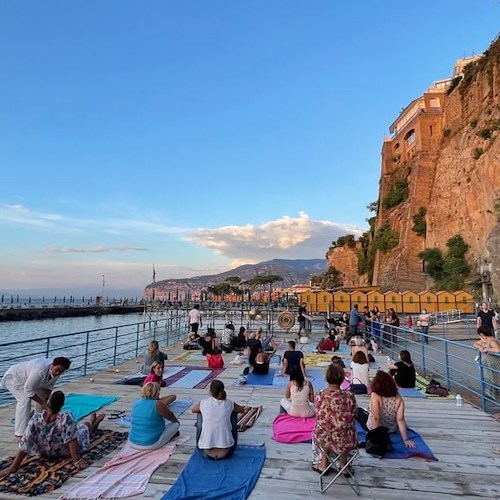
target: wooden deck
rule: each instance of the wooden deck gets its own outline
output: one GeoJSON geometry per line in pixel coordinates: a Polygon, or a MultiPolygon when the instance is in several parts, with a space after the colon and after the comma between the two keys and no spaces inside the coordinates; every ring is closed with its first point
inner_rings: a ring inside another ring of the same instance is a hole
{"type": "MultiPolygon", "coordinates": [[[[436,500],[455,497],[466,498],[500,498],[500,457],[492,452],[492,446],[500,447],[500,423],[464,401],[463,407],[456,407],[454,400],[428,398],[424,399],[406,399],[408,424],[424,437],[439,461],[430,462],[417,458],[402,460],[379,460],[368,455],[363,450],[355,468],[357,478],[361,486],[361,498],[386,499],[423,499],[436,500]]],[[[226,369],[220,377],[225,383],[229,398],[243,405],[263,405],[264,411],[252,428],[239,435],[239,442],[249,444],[265,443],[267,455],[263,470],[250,498],[291,499],[308,498],[358,498],[342,478],[323,495],[319,493],[318,474],[311,469],[311,452],[309,444],[284,445],[271,440],[272,422],[278,412],[282,390],[265,387],[237,386],[232,385],[242,368],[229,365],[231,355],[225,355],[226,369]]],[[[88,377],[76,380],[61,387],[65,392],[90,393],[120,396],[119,400],[103,410],[108,413],[114,410],[129,410],[139,391],[138,387],[111,384],[117,379],[138,370],[140,360],[131,360],[119,366],[110,368],[94,375],[95,382],[91,383],[88,377]]],[[[181,434],[191,436],[187,443],[179,447],[172,457],[154,473],[146,491],[140,498],[158,499],[168,490],[191,455],[194,445],[194,416],[188,411],[181,416],[181,434]]],[[[10,422],[14,414],[14,405],[0,407],[0,456],[4,458],[15,453],[16,443],[10,422]]],[[[39,498],[58,498],[66,489],[104,464],[113,455],[109,455],[65,483],[60,489],[39,498]]],[[[183,389],[175,391],[178,398],[190,398],[196,401],[207,396],[207,389],[183,389]]],[[[175,361],[175,356],[182,353],[180,345],[168,347],[169,364],[198,364],[193,362],[175,361]]],[[[101,427],[124,431],[115,421],[105,419],[101,427]]],[[[358,396],[358,405],[367,407],[368,396],[358,396]]],[[[11,499],[17,496],[0,493],[0,499],[11,499]]],[[[169,388],[161,390],[164,394],[169,392],[169,388]]]]}

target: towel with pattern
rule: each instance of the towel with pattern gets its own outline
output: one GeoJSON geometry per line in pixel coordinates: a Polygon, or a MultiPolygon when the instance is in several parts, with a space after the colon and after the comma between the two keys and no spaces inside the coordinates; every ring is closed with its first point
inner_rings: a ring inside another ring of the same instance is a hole
{"type": "MultiPolygon", "coordinates": [[[[70,477],[78,473],[81,469],[75,466],[71,458],[52,458],[37,456],[26,458],[16,473],[0,479],[0,492],[7,492],[13,494],[32,496],[47,494],[61,486],[70,477]]],[[[93,435],[89,450],[82,454],[84,462],[95,462],[121,445],[127,438],[128,434],[124,433],[97,429],[93,435]]],[[[14,456],[6,460],[0,461],[0,469],[8,467],[14,458],[14,456]]]]}
{"type": "Polygon", "coordinates": [[[243,432],[254,425],[255,422],[262,412],[263,408],[262,405],[258,407],[246,407],[246,410],[242,413],[238,414],[237,421],[237,428],[238,432],[243,432]]]}

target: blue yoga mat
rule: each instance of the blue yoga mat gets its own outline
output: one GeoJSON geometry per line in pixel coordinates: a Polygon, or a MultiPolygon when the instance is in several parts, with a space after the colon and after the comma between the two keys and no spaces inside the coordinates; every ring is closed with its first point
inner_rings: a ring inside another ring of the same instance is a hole
{"type": "Polygon", "coordinates": [[[65,399],[65,403],[62,409],[64,411],[70,411],[77,421],[93,412],[118,400],[120,398],[116,396],[104,396],[92,394],[68,394],[65,399]]]}
{"type": "Polygon", "coordinates": [[[399,394],[403,397],[412,398],[424,398],[428,397],[426,395],[415,388],[398,388],[398,390],[399,394]]]}
{"type": "Polygon", "coordinates": [[[212,370],[195,370],[188,372],[185,376],[173,383],[168,387],[172,388],[192,388],[202,381],[212,373],[212,370]]]}
{"type": "Polygon", "coordinates": [[[258,479],[266,457],[265,446],[238,445],[232,457],[228,459],[216,460],[205,458],[196,450],[169,491],[163,496],[161,500],[245,500],[250,494],[258,479]]]}
{"type": "MultiPolygon", "coordinates": [[[[414,441],[416,445],[416,448],[407,448],[404,444],[401,434],[398,432],[390,434],[393,450],[385,455],[384,458],[393,459],[402,459],[414,457],[418,457],[434,461],[439,461],[433,454],[431,450],[422,437],[416,432],[409,428],[407,430],[408,434],[408,438],[414,441]]],[[[358,436],[359,443],[366,443],[366,432],[357,421],[356,423],[356,429],[358,436]]]]}
{"type": "Polygon", "coordinates": [[[313,386],[315,392],[321,391],[327,387],[327,383],[325,379],[325,370],[319,369],[306,369],[306,374],[308,379],[313,386]]]}
{"type": "Polygon", "coordinates": [[[272,386],[275,375],[276,370],[271,368],[270,367],[268,374],[264,375],[254,375],[253,373],[249,373],[247,377],[247,385],[265,385],[272,386]]]}

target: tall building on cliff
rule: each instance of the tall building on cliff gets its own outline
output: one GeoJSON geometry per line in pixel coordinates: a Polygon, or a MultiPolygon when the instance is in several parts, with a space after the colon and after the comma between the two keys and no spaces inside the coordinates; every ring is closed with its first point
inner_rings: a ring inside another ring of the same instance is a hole
{"type": "Polygon", "coordinates": [[[444,140],[451,131],[444,128],[448,90],[456,77],[460,77],[465,66],[478,58],[477,57],[456,61],[453,77],[434,82],[423,95],[413,100],[400,114],[390,127],[391,136],[385,139],[382,148],[382,159],[379,195],[379,206],[375,226],[375,233],[390,229],[399,239],[397,246],[384,252],[378,249],[375,254],[372,285],[380,285],[382,289],[404,290],[409,289],[417,291],[426,289],[430,284],[423,268],[423,262],[417,255],[426,248],[426,237],[412,230],[414,217],[420,210],[422,214],[430,206],[432,197],[436,196],[435,187],[437,165],[442,151],[444,140]]]}

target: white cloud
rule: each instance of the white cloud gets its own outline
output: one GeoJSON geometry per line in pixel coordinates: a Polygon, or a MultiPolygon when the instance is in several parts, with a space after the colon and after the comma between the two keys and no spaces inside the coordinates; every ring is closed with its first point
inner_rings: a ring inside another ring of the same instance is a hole
{"type": "Polygon", "coordinates": [[[312,220],[306,213],[300,212],[298,217],[284,216],[278,219],[257,226],[249,224],[241,226],[225,226],[213,229],[200,228],[187,234],[188,240],[198,246],[214,250],[215,254],[233,259],[233,264],[252,263],[278,258],[296,259],[305,258],[323,258],[331,242],[341,235],[349,233],[359,235],[363,232],[356,227],[323,220],[312,220]]]}
{"type": "Polygon", "coordinates": [[[115,246],[108,246],[106,247],[102,246],[81,248],[83,247],[54,247],[50,246],[46,248],[47,253],[51,254],[58,253],[104,253],[116,251],[124,252],[125,251],[148,251],[147,248],[136,247],[125,244],[115,246]]]}

